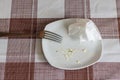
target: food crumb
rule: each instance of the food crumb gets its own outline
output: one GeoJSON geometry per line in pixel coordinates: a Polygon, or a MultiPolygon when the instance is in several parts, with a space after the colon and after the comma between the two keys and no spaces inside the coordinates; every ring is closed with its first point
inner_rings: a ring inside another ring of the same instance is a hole
{"type": "Polygon", "coordinates": [[[82,48],[82,52],[86,53],[84,52],[88,51],[84,48],[83,50],[82,48]]]}
{"type": "Polygon", "coordinates": [[[76,49],[69,48],[61,50],[61,54],[62,52],[66,61],[70,60],[71,58],[74,54],[76,49]]]}
{"type": "Polygon", "coordinates": [[[80,60],[76,60],[76,63],[79,64],[80,64],[80,60]]]}
{"type": "Polygon", "coordinates": [[[73,49],[67,49],[69,50],[67,51],[72,53],[73,51],[73,49]]]}

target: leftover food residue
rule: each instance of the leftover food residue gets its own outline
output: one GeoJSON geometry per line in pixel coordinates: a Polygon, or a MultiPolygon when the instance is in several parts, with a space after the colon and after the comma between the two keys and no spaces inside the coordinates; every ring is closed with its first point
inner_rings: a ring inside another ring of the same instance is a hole
{"type": "MultiPolygon", "coordinates": [[[[56,53],[58,53],[62,54],[66,61],[68,61],[77,53],[86,53],[87,51],[87,49],[85,48],[80,49],[70,48],[65,48],[67,49],[62,48],[57,50],[56,49],[56,53]]],[[[75,63],[80,64],[80,60],[75,60],[75,63]]]]}

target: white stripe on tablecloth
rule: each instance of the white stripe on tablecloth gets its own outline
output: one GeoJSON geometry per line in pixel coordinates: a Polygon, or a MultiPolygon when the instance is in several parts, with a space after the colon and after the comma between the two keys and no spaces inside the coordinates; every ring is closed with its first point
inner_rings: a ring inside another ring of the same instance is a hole
{"type": "MultiPolygon", "coordinates": [[[[102,53],[103,55],[100,61],[101,62],[120,62],[120,46],[119,39],[103,39],[103,49],[102,53]]],[[[42,50],[42,46],[40,46],[41,44],[41,42],[38,38],[36,41],[36,45],[35,58],[35,62],[46,62],[45,58],[44,58],[42,50]]]]}
{"type": "Polygon", "coordinates": [[[120,53],[116,54],[112,53],[114,54],[103,54],[103,55],[99,62],[120,62],[120,53]]]}
{"type": "Polygon", "coordinates": [[[6,62],[6,57],[7,49],[8,39],[0,39],[0,62],[6,62]]]}
{"type": "Polygon", "coordinates": [[[64,0],[46,0],[48,1],[44,0],[38,0],[38,10],[37,17],[40,18],[64,18],[64,0]]]}
{"type": "Polygon", "coordinates": [[[90,0],[90,8],[91,18],[117,18],[117,13],[116,4],[116,0],[90,0]]]}
{"type": "Polygon", "coordinates": [[[42,50],[42,44],[40,39],[36,39],[36,43],[35,54],[35,62],[46,62],[46,58],[45,60],[42,50]]]}
{"type": "Polygon", "coordinates": [[[101,59],[100,62],[120,62],[120,44],[119,39],[104,39],[103,42],[103,54],[101,59]]]}
{"type": "Polygon", "coordinates": [[[1,9],[0,14],[0,18],[10,18],[11,12],[11,8],[12,0],[0,0],[0,11],[1,9]]]}
{"type": "Polygon", "coordinates": [[[120,53],[120,44],[119,39],[103,39],[103,53],[108,54],[116,54],[120,53]]]}

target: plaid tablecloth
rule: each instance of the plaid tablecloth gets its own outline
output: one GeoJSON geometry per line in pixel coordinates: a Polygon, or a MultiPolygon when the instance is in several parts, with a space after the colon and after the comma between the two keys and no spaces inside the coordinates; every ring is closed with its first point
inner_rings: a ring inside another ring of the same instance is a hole
{"type": "Polygon", "coordinates": [[[21,33],[27,31],[29,31],[32,36],[33,32],[37,32],[40,30],[44,29],[45,25],[53,21],[65,18],[88,18],[93,20],[98,27],[102,35],[103,39],[103,55],[100,61],[96,64],[87,68],[80,70],[72,70],[74,71],[56,69],[56,68],[50,66],[46,61],[43,55],[41,48],[41,40],[37,39],[26,39],[8,38],[4,37],[0,38],[0,80],[120,80],[120,0],[0,0],[0,32],[14,32],[21,33]]]}

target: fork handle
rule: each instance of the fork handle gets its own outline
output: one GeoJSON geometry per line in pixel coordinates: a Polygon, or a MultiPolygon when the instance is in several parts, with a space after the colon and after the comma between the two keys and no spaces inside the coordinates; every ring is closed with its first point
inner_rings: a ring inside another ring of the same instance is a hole
{"type": "MultiPolygon", "coordinates": [[[[24,38],[33,37],[38,37],[36,33],[33,34],[29,33],[10,33],[4,32],[0,32],[0,37],[20,37],[24,38]]],[[[39,38],[43,38],[41,37],[39,36],[39,38]]]]}

